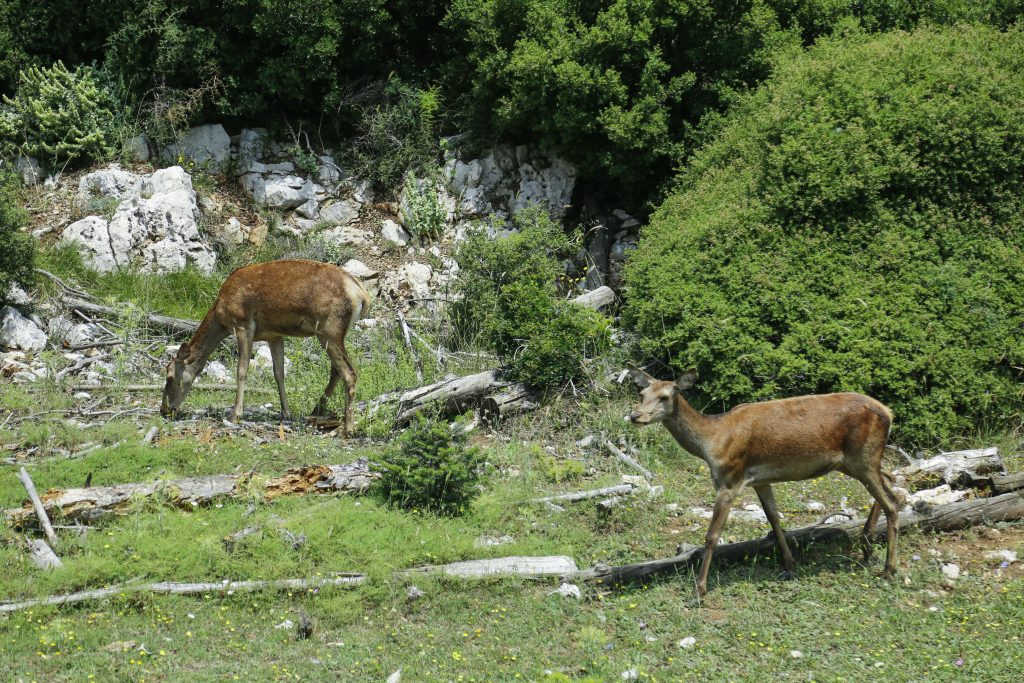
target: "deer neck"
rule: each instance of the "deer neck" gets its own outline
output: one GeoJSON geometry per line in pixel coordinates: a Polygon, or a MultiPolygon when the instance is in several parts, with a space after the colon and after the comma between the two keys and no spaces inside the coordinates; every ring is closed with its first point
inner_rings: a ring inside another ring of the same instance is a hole
{"type": "Polygon", "coordinates": [[[193,337],[189,342],[190,353],[187,363],[192,368],[194,377],[198,377],[204,368],[209,357],[216,348],[228,335],[228,330],[215,321],[212,315],[212,308],[203,319],[193,337]]]}
{"type": "Polygon", "coordinates": [[[664,422],[666,427],[680,445],[690,453],[708,462],[710,455],[708,445],[713,427],[711,418],[700,413],[692,408],[681,396],[677,395],[675,399],[675,410],[664,422]]]}

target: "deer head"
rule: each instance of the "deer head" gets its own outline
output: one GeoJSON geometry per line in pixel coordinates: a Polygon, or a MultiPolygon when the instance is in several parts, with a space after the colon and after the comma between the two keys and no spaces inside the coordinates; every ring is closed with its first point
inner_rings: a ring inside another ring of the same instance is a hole
{"type": "Polygon", "coordinates": [[[166,379],[160,412],[165,417],[172,417],[187,396],[198,373],[195,361],[191,357],[191,348],[189,344],[182,344],[175,356],[168,364],[166,368],[166,379]]]}
{"type": "Polygon", "coordinates": [[[643,426],[651,423],[662,422],[675,413],[676,409],[676,397],[680,392],[690,388],[696,383],[696,370],[691,368],[681,375],[675,382],[658,380],[642,370],[631,366],[628,370],[631,379],[641,390],[641,402],[626,419],[636,426],[643,426]]]}

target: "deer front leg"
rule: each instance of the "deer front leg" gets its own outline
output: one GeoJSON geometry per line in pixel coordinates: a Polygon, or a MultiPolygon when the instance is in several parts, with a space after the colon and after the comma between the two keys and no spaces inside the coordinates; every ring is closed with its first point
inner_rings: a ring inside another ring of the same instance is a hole
{"type": "Polygon", "coordinates": [[[703,597],[707,592],[707,580],[714,549],[717,545],[731,509],[732,504],[742,485],[732,488],[723,487],[718,489],[713,509],[713,516],[705,540],[705,549],[696,588],[697,598],[703,597]]]}
{"type": "Polygon", "coordinates": [[[247,327],[240,326],[235,329],[239,357],[236,376],[237,387],[235,404],[232,413],[227,420],[232,423],[236,423],[242,414],[244,389],[250,357],[252,350],[252,335],[247,327]]]}
{"type": "Polygon", "coordinates": [[[281,416],[282,420],[290,420],[290,414],[285,391],[284,376],[284,338],[278,338],[269,342],[272,359],[273,368],[273,372],[279,393],[281,408],[281,416]]]}

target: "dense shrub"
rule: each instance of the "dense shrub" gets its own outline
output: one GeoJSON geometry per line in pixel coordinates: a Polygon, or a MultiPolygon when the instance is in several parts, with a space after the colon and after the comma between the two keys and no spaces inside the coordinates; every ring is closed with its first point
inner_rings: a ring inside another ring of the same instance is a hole
{"type": "Polygon", "coordinates": [[[32,283],[33,275],[33,265],[35,250],[35,242],[30,235],[20,232],[19,228],[25,223],[25,214],[20,208],[17,179],[11,172],[0,169],[0,305],[6,304],[5,299],[11,285],[16,282],[26,286],[32,283]]]}
{"type": "Polygon", "coordinates": [[[607,191],[646,199],[686,154],[696,132],[692,129],[703,117],[723,110],[742,92],[768,76],[775,60],[853,19],[876,31],[913,26],[919,21],[942,23],[977,20],[1004,25],[1020,14],[1020,0],[984,0],[979,2],[906,0],[875,0],[853,3],[842,0],[747,0],[739,2],[661,2],[657,0],[607,0],[603,2],[573,3],[560,0],[455,0],[445,22],[460,48],[447,66],[451,90],[468,95],[464,109],[474,130],[484,135],[536,140],[558,150],[580,165],[587,180],[607,191]]]}
{"type": "Polygon", "coordinates": [[[113,134],[114,107],[106,90],[100,87],[91,67],[79,67],[71,72],[59,61],[49,68],[31,67],[21,72],[18,87],[13,97],[4,96],[0,117],[0,138],[9,151],[17,151],[60,165],[68,162],[104,159],[113,152],[111,141],[113,134]]]}
{"type": "Polygon", "coordinates": [[[786,61],[760,91],[747,98],[727,118],[718,139],[701,151],[680,178],[676,192],[657,210],[628,266],[626,322],[639,332],[647,352],[667,358],[678,370],[693,363],[700,369],[702,400],[709,408],[726,408],[741,401],[836,390],[862,390],[890,404],[896,416],[896,439],[929,446],[979,428],[1019,421],[1024,405],[1024,151],[1024,37],[1018,29],[1002,33],[981,26],[825,39],[806,54],[786,61]]]}
{"type": "Polygon", "coordinates": [[[439,237],[444,229],[448,214],[447,208],[442,199],[443,185],[436,177],[437,173],[429,173],[423,178],[418,178],[413,171],[409,169],[404,176],[401,194],[401,222],[415,239],[421,241],[425,238],[439,237]]]}
{"type": "Polygon", "coordinates": [[[438,143],[440,98],[438,90],[433,88],[423,90],[414,88],[393,77],[380,93],[368,95],[368,103],[354,108],[357,114],[350,163],[356,175],[371,181],[380,189],[393,190],[398,188],[407,172],[416,174],[435,167],[440,155],[438,143]]]}
{"type": "Polygon", "coordinates": [[[490,239],[484,231],[473,233],[460,249],[456,257],[460,267],[460,277],[456,284],[458,299],[450,308],[453,326],[461,339],[473,338],[499,356],[509,368],[511,378],[539,388],[561,384],[585,375],[584,360],[598,355],[608,348],[610,328],[606,317],[592,310],[559,299],[557,283],[563,272],[561,259],[571,250],[570,242],[558,226],[552,223],[543,211],[533,210],[516,215],[513,224],[519,231],[503,237],[490,239]]]}
{"type": "Polygon", "coordinates": [[[380,464],[381,478],[374,483],[375,493],[389,504],[406,509],[449,515],[460,514],[479,493],[478,483],[484,460],[482,452],[467,446],[468,437],[462,429],[452,429],[446,422],[420,415],[408,429],[397,438],[396,445],[386,452],[380,464]]]}

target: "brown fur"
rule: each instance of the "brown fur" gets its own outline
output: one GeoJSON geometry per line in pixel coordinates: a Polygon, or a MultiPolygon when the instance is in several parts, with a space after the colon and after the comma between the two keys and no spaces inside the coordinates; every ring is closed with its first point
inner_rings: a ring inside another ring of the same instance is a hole
{"type": "Polygon", "coordinates": [[[355,389],[356,375],[345,350],[344,339],[354,323],[369,309],[369,297],[357,280],[337,266],[315,261],[295,259],[256,264],[237,269],[224,282],[213,305],[207,313],[192,339],[181,347],[176,357],[169,363],[161,413],[169,416],[179,407],[216,346],[232,333],[236,336],[239,353],[236,402],[230,420],[235,422],[241,414],[245,380],[254,341],[267,341],[270,345],[284,420],[289,417],[284,387],[283,360],[283,340],[285,336],[316,337],[324,347],[331,361],[331,377],[315,412],[322,413],[339,379],[344,379],[347,392],[344,427],[347,434],[352,428],[351,408],[355,389]]]}
{"type": "Polygon", "coordinates": [[[735,497],[748,485],[755,489],[775,534],[787,576],[793,569],[793,560],[783,532],[771,488],[772,483],[810,479],[836,470],[861,481],[876,500],[863,533],[865,561],[871,556],[869,536],[882,509],[886,513],[888,542],[885,574],[896,572],[896,517],[899,506],[891,485],[892,477],[880,467],[892,420],[890,409],[874,399],[856,392],[805,396],[741,405],[721,415],[704,415],[691,408],[680,393],[696,381],[695,371],[688,371],[675,382],[658,381],[635,367],[629,374],[642,390],[642,402],[627,419],[637,426],[661,421],[684,449],[708,463],[717,494],[697,588],[699,596],[705,593],[710,560],[735,497]]]}

